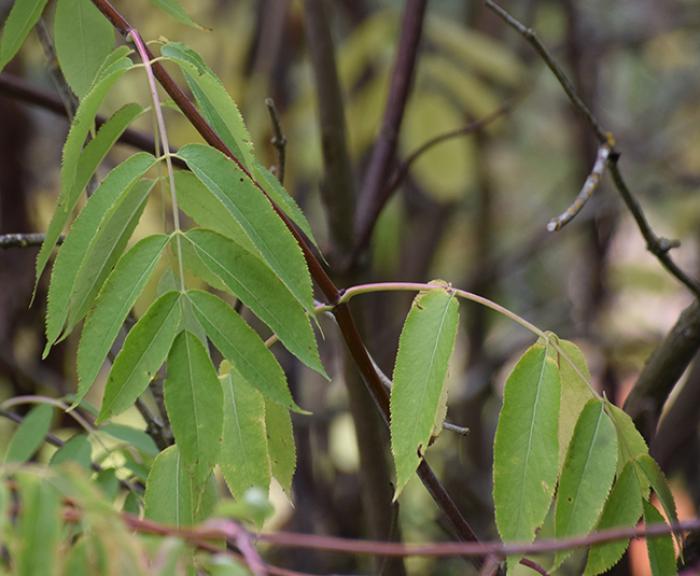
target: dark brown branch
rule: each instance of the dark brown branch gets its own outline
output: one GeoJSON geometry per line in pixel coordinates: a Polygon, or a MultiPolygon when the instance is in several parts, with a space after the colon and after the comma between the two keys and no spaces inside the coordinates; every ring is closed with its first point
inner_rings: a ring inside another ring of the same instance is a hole
{"type": "MultiPolygon", "coordinates": [[[[389,398],[373,366],[347,306],[343,304],[334,308],[333,312],[348,347],[384,419],[388,423],[389,409],[389,398]]],[[[152,65],[155,76],[166,91],[206,142],[228,156],[264,195],[264,190],[206,122],[194,105],[160,63],[155,61],[152,65]]],[[[474,540],[475,536],[473,531],[432,473],[427,463],[423,462],[418,470],[419,476],[431,493],[435,495],[436,504],[452,521],[459,537],[463,540],[474,540]]],[[[275,207],[278,215],[285,223],[298,242],[303,251],[312,276],[330,304],[336,304],[340,297],[340,293],[311,249],[308,242],[284,213],[275,207]]],[[[93,0],[94,4],[125,37],[131,31],[131,25],[112,5],[108,0],[93,0]]]]}
{"type": "Polygon", "coordinates": [[[620,154],[614,147],[614,139],[611,133],[604,130],[587,106],[577,94],[573,85],[556,61],[531,28],[526,27],[500,6],[491,0],[484,0],[486,5],[510,26],[525,38],[538,53],[557,79],[574,106],[584,117],[595,134],[600,144],[608,144],[611,148],[609,159],[609,169],[617,190],[631,213],[640,231],[647,243],[647,249],[656,256],[664,268],[696,295],[700,298],[700,284],[689,276],[677,266],[669,254],[669,250],[679,245],[677,241],[665,239],[656,235],[650,225],[638,200],[634,197],[622,176],[618,165],[620,154]]]}
{"type": "MultiPolygon", "coordinates": [[[[0,235],[0,249],[35,247],[41,246],[46,235],[42,233],[12,233],[0,235]]],[[[63,238],[61,235],[56,242],[59,244],[63,242],[63,238]]]]}
{"type": "Polygon", "coordinates": [[[359,239],[366,229],[371,229],[383,205],[382,192],[388,180],[394,159],[400,129],[414,74],[421,37],[426,6],[426,0],[406,0],[397,54],[393,69],[388,97],[378,138],[372,153],[359,200],[357,217],[355,225],[356,235],[359,239]]]}
{"type": "Polygon", "coordinates": [[[274,133],[271,143],[275,149],[277,154],[277,161],[275,171],[278,179],[283,185],[284,181],[286,162],[286,148],[287,140],[283,132],[277,109],[272,98],[265,98],[265,104],[269,113],[274,133]]]}

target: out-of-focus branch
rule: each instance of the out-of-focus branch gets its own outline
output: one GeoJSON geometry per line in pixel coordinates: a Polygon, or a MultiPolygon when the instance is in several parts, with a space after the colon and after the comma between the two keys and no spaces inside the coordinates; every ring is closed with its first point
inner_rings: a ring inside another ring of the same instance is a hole
{"type": "MultiPolygon", "coordinates": [[[[39,247],[43,242],[46,234],[40,233],[12,233],[0,235],[0,249],[39,247]]],[[[58,238],[57,243],[59,244],[63,242],[63,238],[62,236],[58,238]]]]}
{"type": "Polygon", "coordinates": [[[275,149],[277,154],[277,161],[275,169],[276,175],[280,183],[284,183],[286,160],[286,148],[287,140],[283,132],[277,109],[272,98],[265,98],[265,104],[269,112],[274,134],[271,143],[275,149]]]}
{"type": "Polygon", "coordinates": [[[611,133],[605,131],[584,102],[577,94],[573,85],[556,61],[532,29],[525,26],[500,6],[492,0],[484,0],[486,6],[526,39],[537,52],[555,76],[576,109],[582,114],[595,134],[601,145],[608,144],[611,148],[609,155],[609,167],[612,178],[619,193],[633,217],[641,233],[646,241],[648,250],[655,255],[663,267],[697,296],[700,297],[700,284],[689,276],[677,266],[669,254],[670,249],[678,246],[678,242],[657,236],[651,227],[644,213],[638,200],[633,196],[620,171],[618,163],[620,154],[613,146],[614,140],[611,133]]]}

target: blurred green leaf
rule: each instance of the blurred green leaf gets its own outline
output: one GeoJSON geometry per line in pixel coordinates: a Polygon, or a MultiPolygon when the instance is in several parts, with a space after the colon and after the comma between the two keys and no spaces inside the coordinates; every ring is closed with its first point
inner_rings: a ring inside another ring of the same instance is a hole
{"type": "Polygon", "coordinates": [[[52,405],[40,404],[30,410],[15,432],[10,441],[5,454],[5,463],[23,463],[30,459],[43,443],[50,429],[54,409],[52,405]]]}
{"type": "Polygon", "coordinates": [[[0,40],[0,72],[9,63],[21,47],[29,33],[38,21],[46,5],[47,0],[17,0],[13,3],[9,14],[4,24],[4,28],[0,40]]]}
{"type": "MultiPolygon", "coordinates": [[[[661,535],[663,536],[651,537],[646,538],[647,548],[649,560],[652,576],[673,576],[677,574],[676,561],[673,543],[671,535],[661,535]]],[[[644,515],[645,524],[650,525],[655,524],[664,523],[664,519],[654,506],[643,499],[644,515]]]]}

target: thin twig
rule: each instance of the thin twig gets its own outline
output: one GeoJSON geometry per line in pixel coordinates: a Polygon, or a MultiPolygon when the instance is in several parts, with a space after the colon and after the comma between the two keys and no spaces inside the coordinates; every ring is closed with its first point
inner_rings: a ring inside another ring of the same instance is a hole
{"type": "MultiPolygon", "coordinates": [[[[36,247],[41,246],[46,235],[42,233],[13,233],[0,235],[0,249],[2,249],[36,247]]],[[[64,236],[59,236],[56,243],[60,244],[64,241],[64,236]]]]}
{"type": "Polygon", "coordinates": [[[611,147],[609,143],[605,143],[599,147],[595,163],[581,190],[574,201],[563,213],[556,217],[551,219],[547,225],[547,230],[551,232],[558,231],[571,221],[580,212],[591,197],[601,181],[604,172],[607,165],[609,156],[611,152],[611,147]]]}
{"type": "Polygon", "coordinates": [[[283,132],[277,109],[272,98],[265,98],[265,104],[269,113],[274,133],[271,143],[276,150],[277,154],[277,162],[275,172],[280,183],[283,185],[284,181],[286,162],[286,148],[287,140],[283,132]]]}

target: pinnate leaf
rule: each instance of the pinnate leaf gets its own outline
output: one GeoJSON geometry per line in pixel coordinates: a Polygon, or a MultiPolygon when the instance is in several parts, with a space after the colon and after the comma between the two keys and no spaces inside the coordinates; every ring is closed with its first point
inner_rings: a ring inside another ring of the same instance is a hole
{"type": "MultiPolygon", "coordinates": [[[[642,514],[642,496],[639,483],[635,475],[634,465],[631,461],[624,467],[622,472],[617,479],[608,498],[597,526],[596,531],[614,528],[634,527],[642,514]]],[[[629,540],[620,540],[592,546],[589,552],[584,576],[596,576],[612,568],[621,558],[628,545],[629,540]]]]}
{"type": "Polygon", "coordinates": [[[141,240],[122,256],[105,283],[83,327],[77,355],[77,367],[79,383],[75,404],[79,403],[91,387],[128,314],[151,277],[161,256],[162,252],[170,237],[163,235],[154,235],[141,240]]]}
{"type": "Polygon", "coordinates": [[[288,350],[294,354],[309,367],[325,376],[325,371],[321,363],[314,334],[309,319],[304,310],[288,289],[274,274],[262,260],[233,241],[215,232],[203,229],[196,229],[188,232],[185,236],[204,265],[224,283],[226,287],[266,324],[271,328],[288,350]]]}
{"type": "Polygon", "coordinates": [[[507,542],[519,541],[532,542],[536,530],[543,522],[550,506],[556,482],[558,469],[558,420],[560,396],[560,382],[558,366],[548,343],[537,343],[527,350],[518,362],[506,382],[503,406],[499,417],[494,446],[493,489],[497,526],[502,539],[507,542]]]}
{"type": "Polygon", "coordinates": [[[307,311],[313,311],[313,301],[310,275],[301,249],[289,230],[275,212],[269,200],[254,185],[232,161],[215,149],[202,144],[190,144],[179,150],[178,155],[183,158],[192,171],[218,200],[222,210],[226,210],[236,219],[265,261],[307,311]]]}
{"type": "Polygon", "coordinates": [[[113,365],[107,381],[98,423],[122,412],[131,406],[144,391],[166,358],[176,335],[176,330],[180,323],[181,313],[179,302],[180,295],[176,292],[168,292],[155,301],[130,331],[113,365]]]}
{"type": "Polygon", "coordinates": [[[285,407],[302,412],[295,403],[287,386],[284,373],[274,356],[266,347],[256,332],[242,320],[238,314],[226,303],[216,296],[202,291],[192,290],[186,293],[197,317],[204,327],[208,337],[225,358],[233,365],[243,378],[267,397],[285,407]]]}
{"type": "MultiPolygon", "coordinates": [[[[677,574],[676,562],[674,548],[672,539],[670,535],[663,535],[656,537],[648,537],[646,540],[648,553],[652,576],[673,576],[677,574]]],[[[656,508],[650,503],[643,499],[644,515],[645,524],[650,525],[655,524],[664,523],[664,518],[656,508]]]]}
{"type": "MultiPolygon", "coordinates": [[[[671,523],[678,523],[678,518],[675,503],[673,496],[665,476],[659,466],[653,458],[647,454],[638,457],[635,462],[637,468],[642,471],[652,488],[658,498],[667,517],[671,523]]],[[[676,536],[679,549],[682,549],[682,541],[680,536],[676,536]]]]}
{"type": "Polygon", "coordinates": [[[395,499],[420,465],[420,460],[430,442],[436,420],[446,401],[444,394],[449,359],[454,348],[459,317],[457,300],[444,283],[434,282],[436,288],[421,292],[414,300],[403,327],[393,375],[393,385],[391,393],[391,445],[397,474],[395,499]]]}
{"type": "Polygon", "coordinates": [[[30,410],[16,431],[9,443],[5,456],[5,463],[22,463],[28,461],[43,443],[50,429],[51,423],[53,416],[53,407],[46,404],[40,404],[30,410]]]}
{"type": "MultiPolygon", "coordinates": [[[[601,400],[593,399],[586,404],[577,422],[560,478],[556,504],[556,535],[559,539],[588,533],[595,525],[602,510],[615,475],[617,459],[617,442],[615,429],[604,409],[604,404],[601,400]]],[[[557,567],[571,553],[567,551],[557,553],[555,563],[557,567]]]]}
{"type": "Polygon", "coordinates": [[[261,393],[245,381],[233,368],[229,366],[230,370],[221,377],[224,394],[224,418],[223,441],[219,462],[225,480],[231,492],[236,499],[242,498],[245,492],[252,487],[259,487],[267,493],[270,481],[270,463],[266,432],[265,409],[265,400],[261,393]]]}
{"type": "Polygon", "coordinates": [[[48,0],[15,0],[8,16],[5,22],[4,27],[0,41],[0,72],[9,63],[21,47],[29,33],[39,19],[48,0]]]}
{"type": "Polygon", "coordinates": [[[115,38],[114,28],[110,23],[89,0],[57,0],[54,22],[54,40],[57,58],[64,76],[74,93],[81,98],[88,92],[94,81],[101,64],[114,48],[115,38]]]}
{"type": "Polygon", "coordinates": [[[291,495],[293,477],[296,467],[296,453],[291,416],[289,410],[265,398],[265,417],[268,449],[272,476],[274,476],[288,495],[291,495]]]}
{"type": "Polygon", "coordinates": [[[168,356],[168,374],[164,385],[165,401],[174,436],[184,463],[197,485],[203,484],[209,476],[217,460],[222,438],[223,412],[223,397],[222,388],[207,351],[197,337],[187,331],[183,331],[176,338],[168,356]]]}

